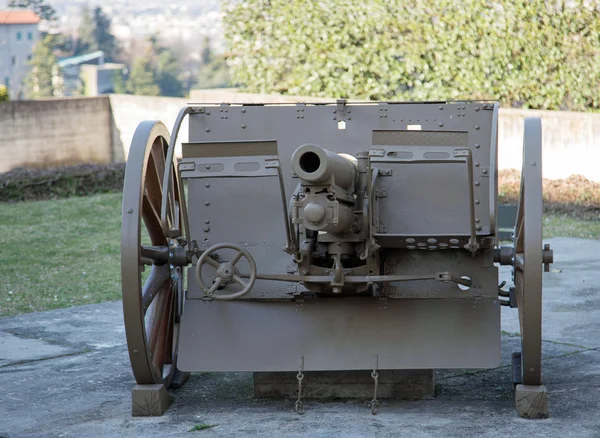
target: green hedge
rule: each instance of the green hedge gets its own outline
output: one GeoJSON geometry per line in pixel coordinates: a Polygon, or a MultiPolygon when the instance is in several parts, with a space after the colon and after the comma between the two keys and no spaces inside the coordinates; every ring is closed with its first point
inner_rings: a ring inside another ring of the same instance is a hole
{"type": "Polygon", "coordinates": [[[19,168],[0,175],[0,202],[13,202],[31,200],[40,200],[92,195],[101,193],[122,192],[125,167],[125,163],[114,163],[105,165],[95,164],[85,164],[48,169],[19,168]]]}
{"type": "Polygon", "coordinates": [[[2,85],[0,85],[0,102],[9,101],[9,96],[8,91],[6,86],[2,85]]]}
{"type": "Polygon", "coordinates": [[[234,81],[254,92],[278,92],[290,94],[361,99],[412,100],[497,99],[510,106],[543,109],[596,110],[600,108],[600,0],[547,1],[531,0],[520,2],[505,0],[372,0],[368,1],[346,0],[245,0],[227,5],[224,23],[234,81]]]}

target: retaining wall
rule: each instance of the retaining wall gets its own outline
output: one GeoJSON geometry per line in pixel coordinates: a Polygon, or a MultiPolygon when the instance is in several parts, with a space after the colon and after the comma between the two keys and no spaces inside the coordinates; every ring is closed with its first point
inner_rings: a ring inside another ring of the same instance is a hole
{"type": "MultiPolygon", "coordinates": [[[[171,131],[178,113],[188,102],[199,103],[246,103],[268,102],[277,103],[334,101],[327,99],[244,93],[229,89],[193,90],[190,99],[124,95],[113,95],[100,97],[22,101],[0,104],[0,173],[21,165],[38,167],[87,162],[105,163],[111,161],[125,161],[133,134],[139,122],[145,120],[162,120],[171,131]]],[[[600,146],[600,114],[567,112],[526,110],[502,108],[499,115],[499,169],[520,169],[522,161],[523,121],[526,116],[541,116],[543,126],[543,154],[544,176],[551,179],[566,178],[574,174],[579,174],[593,181],[600,182],[600,146]]],[[[180,131],[176,153],[180,157],[180,146],[188,137],[186,121],[180,131]]]]}
{"type": "Polygon", "coordinates": [[[109,102],[106,97],[90,98],[55,99],[31,101],[13,101],[0,104],[0,172],[4,172],[16,167],[47,167],[65,164],[75,164],[87,162],[98,163],[107,163],[114,160],[113,154],[109,102]]]}

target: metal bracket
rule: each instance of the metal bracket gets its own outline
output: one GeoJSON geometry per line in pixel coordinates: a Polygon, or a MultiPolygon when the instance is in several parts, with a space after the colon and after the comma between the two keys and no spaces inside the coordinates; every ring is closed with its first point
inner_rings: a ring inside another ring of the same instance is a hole
{"type": "Polygon", "coordinates": [[[179,164],[179,168],[180,172],[183,171],[194,171],[195,169],[195,163],[186,163],[182,162],[179,164]]]}
{"type": "Polygon", "coordinates": [[[387,196],[387,190],[385,189],[376,189],[374,193],[375,195],[375,199],[380,198],[386,198],[387,196]]]}
{"type": "Polygon", "coordinates": [[[471,252],[474,257],[480,247],[476,237],[475,199],[474,192],[473,163],[472,154],[471,149],[457,149],[453,152],[455,157],[462,157],[466,158],[466,162],[468,169],[469,192],[470,214],[470,237],[469,241],[464,248],[471,252]]]}

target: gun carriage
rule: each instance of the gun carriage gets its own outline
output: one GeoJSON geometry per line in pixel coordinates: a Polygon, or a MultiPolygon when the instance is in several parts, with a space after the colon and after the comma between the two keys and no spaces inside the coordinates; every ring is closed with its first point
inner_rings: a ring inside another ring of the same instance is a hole
{"type": "MultiPolygon", "coordinates": [[[[542,269],[552,262],[552,250],[542,245],[541,121],[533,117],[525,120],[523,168],[520,199],[512,244],[501,246],[498,238],[497,165],[498,103],[476,101],[413,103],[351,103],[342,100],[329,104],[208,104],[185,107],[178,116],[172,137],[161,121],[142,121],[135,133],[128,156],[123,197],[122,274],[124,317],[131,364],[138,388],[159,388],[167,405],[166,387],[181,383],[182,372],[287,371],[366,370],[376,380],[378,370],[465,368],[494,368],[500,364],[500,306],[518,308],[523,349],[514,356],[518,412],[525,417],[545,416],[547,409],[541,366],[541,321],[542,269]],[[174,158],[177,133],[185,116],[189,118],[189,143],[183,143],[181,160],[174,158]],[[498,265],[512,265],[514,287],[504,290],[499,284],[498,265]]],[[[297,409],[302,412],[300,377],[297,409]]],[[[376,396],[371,409],[377,412],[376,396]]]]}

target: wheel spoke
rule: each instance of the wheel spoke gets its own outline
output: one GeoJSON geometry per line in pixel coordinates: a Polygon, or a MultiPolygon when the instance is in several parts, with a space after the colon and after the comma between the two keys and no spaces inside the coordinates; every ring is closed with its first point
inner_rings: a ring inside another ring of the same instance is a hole
{"type": "Polygon", "coordinates": [[[150,306],[152,302],[159,293],[165,283],[169,278],[169,269],[167,265],[161,266],[153,266],[150,274],[146,282],[143,287],[142,294],[143,311],[145,313],[150,306]]]}
{"type": "Polygon", "coordinates": [[[163,184],[163,178],[165,171],[165,166],[166,162],[165,157],[165,149],[163,145],[163,137],[158,137],[155,141],[152,146],[151,152],[151,156],[158,179],[160,183],[161,191],[163,184]]]}
{"type": "Polygon", "coordinates": [[[150,236],[152,245],[156,246],[165,245],[166,240],[163,234],[162,229],[160,222],[160,217],[157,212],[154,208],[151,202],[145,194],[143,198],[142,211],[142,215],[144,222],[150,236]]]}
{"type": "MultiPolygon", "coordinates": [[[[170,229],[172,229],[176,221],[175,215],[176,211],[175,204],[175,173],[171,172],[170,179],[168,187],[167,202],[167,221],[170,229]]],[[[165,155],[162,156],[164,162],[166,167],[166,155],[168,148],[168,144],[166,144],[165,139],[161,137],[160,141],[162,150],[163,150],[165,155]]]]}
{"type": "Polygon", "coordinates": [[[219,269],[220,265],[220,263],[215,260],[211,257],[210,256],[206,258],[206,263],[215,269],[219,269]]]}
{"type": "Polygon", "coordinates": [[[145,190],[155,210],[160,211],[162,200],[162,175],[160,174],[156,164],[156,160],[153,154],[151,154],[148,161],[148,166],[146,173],[145,190]]]}
{"type": "Polygon", "coordinates": [[[162,378],[164,363],[165,365],[165,353],[166,349],[172,340],[172,286],[169,282],[163,293],[164,299],[162,300],[163,306],[159,323],[160,327],[154,349],[152,350],[153,356],[153,364],[157,369],[162,378]]]}
{"type": "Polygon", "coordinates": [[[248,285],[247,284],[240,276],[236,275],[233,276],[234,281],[244,288],[248,285]]]}
{"type": "MultiPolygon", "coordinates": [[[[162,354],[163,358],[163,368],[165,364],[172,364],[173,343],[174,331],[174,313],[176,294],[176,286],[172,285],[171,289],[169,291],[169,305],[168,320],[166,338],[162,354]]],[[[161,367],[161,374],[163,374],[163,370],[161,367]]]]}
{"type": "Polygon", "coordinates": [[[208,289],[207,293],[208,295],[212,295],[218,288],[221,284],[223,280],[221,277],[217,277],[214,281],[213,285],[208,289]]]}
{"type": "Polygon", "coordinates": [[[230,264],[233,266],[240,260],[243,255],[244,254],[240,251],[238,251],[231,261],[230,264]]]}
{"type": "MultiPolygon", "coordinates": [[[[159,341],[161,329],[161,322],[163,319],[164,306],[164,302],[166,298],[165,293],[159,293],[158,299],[155,302],[153,311],[150,315],[149,319],[150,318],[148,326],[149,330],[149,334],[148,339],[150,354],[154,356],[156,349],[157,344],[159,341]]],[[[166,285],[163,285],[163,288],[166,288],[166,285]]]]}

